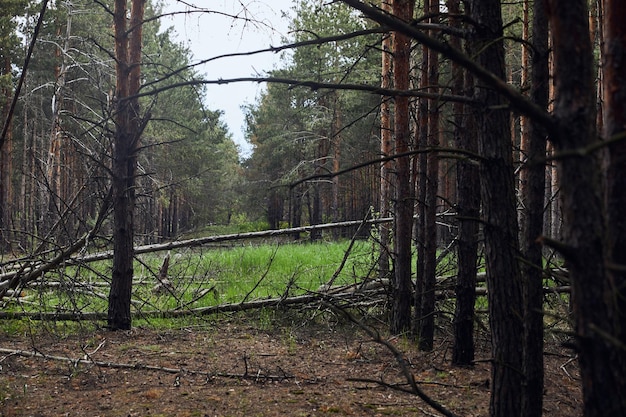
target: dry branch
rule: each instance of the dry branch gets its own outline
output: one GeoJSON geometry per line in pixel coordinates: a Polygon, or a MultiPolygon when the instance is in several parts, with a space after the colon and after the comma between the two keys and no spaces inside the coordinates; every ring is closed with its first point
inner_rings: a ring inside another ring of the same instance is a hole
{"type": "Polygon", "coordinates": [[[434,409],[446,417],[458,417],[456,414],[446,408],[441,404],[430,397],[419,387],[411,370],[409,362],[403,353],[390,342],[382,337],[378,331],[372,328],[356,318],[343,308],[331,303],[327,303],[328,306],[342,314],[352,322],[357,325],[370,336],[372,340],[386,347],[393,355],[401,369],[406,380],[411,388],[409,392],[417,396],[434,409]]]}
{"type": "MultiPolygon", "coordinates": [[[[100,223],[80,239],[66,248],[51,260],[33,262],[28,266],[24,266],[12,271],[0,274],[0,297],[8,289],[34,281],[61,264],[70,265],[75,265],[109,259],[113,258],[113,250],[88,255],[72,256],[77,252],[82,249],[88,244],[100,223]]],[[[298,233],[310,232],[316,230],[324,230],[361,225],[364,221],[357,221],[349,221],[284,229],[223,235],[176,241],[160,244],[138,246],[133,250],[136,255],[182,248],[195,247],[213,243],[273,237],[298,233]]],[[[379,218],[365,221],[365,223],[372,225],[391,222],[393,218],[379,218]]]]}
{"type": "Polygon", "coordinates": [[[286,374],[282,375],[275,375],[260,373],[248,373],[247,368],[245,373],[241,374],[217,372],[212,372],[179,368],[172,368],[160,366],[149,365],[138,363],[133,364],[98,361],[90,359],[78,358],[73,358],[46,354],[38,351],[33,351],[14,349],[0,348],[0,352],[9,356],[17,356],[29,358],[37,358],[41,359],[65,362],[77,367],[79,365],[92,365],[105,368],[139,370],[143,370],[176,374],[199,375],[209,378],[221,377],[226,378],[247,379],[257,381],[283,381],[294,377],[286,374]]]}
{"type": "MultiPolygon", "coordinates": [[[[158,244],[139,246],[135,248],[135,254],[141,254],[183,248],[197,247],[209,244],[222,242],[264,238],[273,237],[309,232],[317,230],[326,230],[361,225],[364,221],[358,220],[307,226],[291,228],[233,234],[204,237],[200,238],[176,241],[158,244]]],[[[75,262],[90,262],[112,258],[112,251],[106,251],[100,253],[73,258],[71,260],[75,262]]],[[[380,218],[365,221],[366,223],[372,225],[391,222],[393,218],[380,218]]]]}
{"type": "MultiPolygon", "coordinates": [[[[344,302],[346,306],[356,306],[366,301],[371,305],[386,301],[386,281],[375,280],[366,282],[328,288],[300,296],[271,298],[196,308],[189,308],[179,307],[173,310],[159,311],[142,311],[136,312],[132,315],[144,318],[177,318],[191,316],[206,316],[228,312],[240,312],[266,308],[294,308],[332,300],[344,302]]],[[[79,321],[84,320],[99,321],[107,319],[107,314],[102,312],[14,312],[0,311],[0,319],[25,319],[45,321],[79,321]]],[[[570,286],[561,286],[559,287],[544,287],[544,294],[565,294],[570,292],[570,286]]],[[[436,298],[441,300],[454,298],[454,293],[450,291],[437,291],[436,298]]],[[[477,295],[486,295],[488,290],[484,287],[478,287],[476,291],[477,295]]],[[[215,289],[213,287],[201,292],[197,299],[201,298],[215,289]]]]}
{"type": "MultiPolygon", "coordinates": [[[[346,291],[330,295],[326,293],[313,293],[291,297],[284,297],[247,301],[249,302],[223,304],[205,307],[181,310],[135,312],[136,315],[142,318],[176,318],[188,316],[204,316],[227,312],[239,312],[265,308],[291,308],[320,302],[331,297],[337,302],[343,301],[349,304],[356,301],[384,295],[384,290],[378,289],[363,291],[359,291],[355,285],[345,287],[346,291]]],[[[107,320],[107,314],[98,312],[4,312],[0,313],[0,319],[18,319],[27,318],[33,320],[51,321],[107,320]]]]}

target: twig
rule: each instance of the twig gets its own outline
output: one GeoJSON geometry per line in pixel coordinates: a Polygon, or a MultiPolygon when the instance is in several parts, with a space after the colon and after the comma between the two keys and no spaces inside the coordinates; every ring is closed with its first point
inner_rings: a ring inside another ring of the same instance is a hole
{"type": "Polygon", "coordinates": [[[325,302],[329,307],[342,314],[352,322],[357,325],[371,337],[373,341],[386,347],[394,356],[411,388],[410,392],[416,395],[432,408],[447,417],[458,417],[456,414],[446,408],[441,404],[430,397],[418,386],[414,376],[409,367],[409,362],[403,353],[387,340],[382,338],[378,331],[368,326],[356,318],[344,309],[337,306],[330,302],[325,302]]]}
{"type": "Polygon", "coordinates": [[[578,357],[573,357],[569,359],[564,363],[560,366],[560,368],[570,379],[575,380],[575,378],[568,372],[566,368],[568,365],[578,359],[576,358],[578,357]]]}
{"type": "Polygon", "coordinates": [[[348,247],[345,252],[340,264],[333,274],[329,281],[325,285],[325,287],[330,289],[336,279],[339,275],[343,269],[348,259],[356,240],[364,226],[367,224],[367,215],[358,227],[351,240],[348,247]]]}
{"type": "MultiPolygon", "coordinates": [[[[31,351],[15,349],[0,348],[0,352],[9,356],[17,356],[29,358],[36,358],[64,362],[68,363],[76,367],[81,364],[116,369],[143,370],[176,374],[200,375],[208,378],[219,377],[226,378],[247,379],[255,381],[281,381],[294,378],[288,374],[278,375],[261,374],[260,371],[253,375],[247,373],[243,374],[216,372],[211,372],[178,368],[172,368],[160,366],[148,365],[139,363],[135,364],[108,362],[51,355],[35,351],[31,351]]],[[[1,363],[5,358],[0,361],[1,363]]]]}
{"type": "Polygon", "coordinates": [[[360,378],[348,378],[345,380],[352,382],[360,382],[376,384],[376,385],[395,390],[410,394],[414,394],[414,391],[411,389],[405,388],[399,384],[391,384],[380,379],[374,380],[376,379],[360,378]]]}
{"type": "Polygon", "coordinates": [[[269,274],[275,258],[278,251],[278,246],[276,246],[267,263],[267,265],[266,269],[261,277],[257,281],[253,287],[244,297],[241,303],[245,303],[249,298],[251,295],[258,287],[264,280],[269,274]]]}
{"type": "MultiPolygon", "coordinates": [[[[380,380],[371,379],[367,378],[347,378],[347,381],[357,382],[374,383],[376,384],[410,393],[413,393],[413,391],[403,388],[398,384],[390,384],[380,380]]],[[[420,381],[415,382],[421,385],[434,385],[451,388],[466,389],[471,388],[468,386],[462,386],[434,381],[420,381]]]]}
{"type": "Polygon", "coordinates": [[[175,310],[182,310],[195,303],[204,297],[208,294],[212,292],[215,292],[216,288],[216,284],[210,287],[211,288],[204,289],[195,297],[191,300],[183,305],[175,308],[175,310]]]}

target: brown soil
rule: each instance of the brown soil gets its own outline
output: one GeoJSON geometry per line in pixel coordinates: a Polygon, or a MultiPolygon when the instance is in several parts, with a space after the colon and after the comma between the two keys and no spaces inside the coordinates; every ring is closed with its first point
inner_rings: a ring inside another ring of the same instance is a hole
{"type": "MultiPolygon", "coordinates": [[[[111,332],[104,330],[83,331],[66,337],[59,337],[58,332],[38,331],[36,336],[3,337],[2,349],[20,349],[76,359],[86,359],[92,363],[72,363],[52,358],[31,358],[5,353],[0,356],[0,416],[343,416],[427,416],[440,415],[416,396],[377,382],[396,385],[402,389],[409,389],[393,356],[385,347],[373,342],[361,331],[346,323],[300,322],[295,318],[275,320],[224,317],[211,323],[167,331],[139,328],[126,332],[111,332]]],[[[485,339],[479,341],[478,363],[470,369],[450,366],[450,339],[440,338],[434,353],[419,352],[407,339],[397,338],[392,342],[406,354],[420,387],[430,396],[460,416],[488,416],[489,392],[489,365],[485,339]]],[[[554,417],[581,415],[576,363],[568,351],[555,344],[546,346],[546,382],[543,415],[554,417]]]]}

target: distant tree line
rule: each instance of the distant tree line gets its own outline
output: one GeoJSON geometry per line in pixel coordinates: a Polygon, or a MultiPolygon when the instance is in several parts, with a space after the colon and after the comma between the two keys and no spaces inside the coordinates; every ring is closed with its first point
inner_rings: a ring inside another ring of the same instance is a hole
{"type": "Polygon", "coordinates": [[[188,50],[172,42],[169,31],[159,31],[158,7],[144,0],[50,2],[49,13],[39,14],[32,1],[10,0],[0,14],[2,112],[9,114],[18,73],[27,74],[16,111],[0,142],[0,242],[4,253],[28,252],[33,256],[78,249],[79,236],[114,248],[108,320],[112,329],[129,328],[134,244],[170,238],[209,222],[228,223],[234,214],[267,221],[270,228],[360,219],[367,215],[394,216],[392,228],[380,227],[381,254],[378,273],[390,281],[389,332],[413,336],[423,350],[432,350],[438,311],[434,300],[438,253],[443,243],[457,242],[454,363],[472,365],[475,288],[479,249],[484,251],[492,347],[491,416],[540,416],[543,391],[543,279],[551,274],[543,262],[556,255],[567,271],[571,286],[572,338],[580,363],[585,416],[626,415],[626,303],[624,195],[626,118],[624,64],[626,8],[617,0],[543,0],[506,3],[494,0],[360,2],[297,1],[284,65],[268,74],[273,83],[247,111],[247,137],[254,149],[243,165],[219,113],[203,108],[203,78],[193,71],[188,50]],[[38,36],[31,66],[23,68],[24,49],[19,36],[38,36]],[[46,16],[40,32],[34,30],[38,17],[46,16]]]}
{"type": "MultiPolygon", "coordinates": [[[[2,245],[5,250],[27,250],[53,237],[56,244],[68,243],[91,227],[108,195],[114,132],[116,128],[115,89],[115,59],[111,17],[113,1],[95,2],[86,0],[75,2],[51,1],[33,55],[18,104],[2,148],[2,174],[0,180],[0,193],[2,205],[2,245]]],[[[208,223],[226,223],[238,209],[236,191],[241,173],[238,151],[219,111],[207,109],[204,103],[205,93],[201,85],[167,90],[158,95],[140,99],[141,106],[150,121],[145,127],[138,156],[136,229],[140,242],[148,243],[170,238],[208,223]]],[[[161,87],[202,77],[190,65],[192,56],[187,48],[175,42],[172,29],[162,29],[156,16],[161,12],[152,2],[147,2],[143,38],[141,88],[161,87]]],[[[2,81],[2,105],[4,115],[13,93],[12,82],[22,70],[25,47],[34,26],[38,6],[35,2],[15,0],[2,5],[2,29],[6,31],[0,50],[3,62],[2,81]]],[[[111,228],[106,221],[103,230],[111,228]]]]}

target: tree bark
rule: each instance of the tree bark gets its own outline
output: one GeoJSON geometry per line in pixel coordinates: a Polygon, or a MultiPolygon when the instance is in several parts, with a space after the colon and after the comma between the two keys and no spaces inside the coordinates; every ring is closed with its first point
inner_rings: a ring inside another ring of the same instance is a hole
{"type": "MultiPolygon", "coordinates": [[[[527,140],[522,139],[522,152],[526,158],[520,181],[522,201],[521,222],[521,248],[525,261],[522,267],[522,272],[524,287],[524,352],[523,361],[524,383],[522,395],[522,415],[526,417],[540,417],[542,413],[544,377],[543,360],[544,333],[543,312],[543,282],[542,250],[539,239],[543,231],[543,213],[545,196],[546,176],[544,159],[546,154],[546,140],[547,134],[544,128],[531,119],[525,122],[527,140]]],[[[548,101],[549,68],[548,63],[548,27],[544,0],[536,0],[534,4],[532,27],[532,52],[530,98],[536,104],[547,109],[548,101]]]]}
{"type": "MultiPolygon", "coordinates": [[[[596,123],[593,53],[589,35],[588,18],[588,5],[586,0],[574,0],[567,2],[548,0],[556,78],[556,99],[554,113],[559,127],[551,137],[557,152],[562,155],[558,165],[561,189],[565,243],[558,245],[568,265],[572,287],[572,304],[575,323],[575,333],[580,365],[584,407],[583,413],[586,417],[626,415],[625,373],[623,358],[624,347],[619,345],[619,335],[611,316],[615,293],[609,292],[613,284],[606,267],[607,243],[599,157],[595,153],[579,152],[596,142],[596,123]]],[[[615,3],[617,15],[624,4],[615,3]]],[[[611,100],[610,86],[604,99],[611,100]]],[[[609,105],[606,112],[615,111],[616,107],[609,105]]],[[[617,231],[620,223],[610,226],[617,231]]],[[[623,21],[616,21],[617,26],[623,25],[623,21]]],[[[607,16],[611,4],[607,3],[607,16]]],[[[604,42],[612,43],[606,36],[604,42]]],[[[606,52],[611,52],[608,44],[606,52]]]]}
{"type": "MultiPolygon", "coordinates": [[[[13,132],[12,123],[8,123],[4,142],[0,144],[0,247],[3,252],[11,250],[11,236],[9,219],[11,211],[10,202],[10,195],[11,183],[10,179],[11,171],[13,132]]],[[[1,92],[4,103],[1,114],[3,120],[7,120],[10,113],[10,105],[13,94],[13,88],[9,85],[4,85],[1,92]]],[[[3,58],[3,65],[1,75],[7,77],[11,75],[12,64],[10,58],[7,53],[3,58]]]]}
{"type": "MultiPolygon", "coordinates": [[[[342,120],[341,115],[341,105],[338,93],[334,91],[332,95],[333,101],[333,109],[331,125],[331,145],[333,154],[332,163],[332,172],[339,172],[341,164],[341,142],[342,138],[341,127],[342,120]]],[[[332,179],[332,204],[331,208],[332,216],[332,221],[336,222],[340,221],[341,214],[340,201],[340,186],[341,184],[339,180],[340,176],[334,176],[332,179]]],[[[333,239],[339,239],[338,229],[333,229],[333,239]]],[[[343,219],[346,218],[344,213],[343,219]]]]}
{"type": "Polygon", "coordinates": [[[603,76],[604,86],[604,136],[609,143],[609,157],[607,175],[607,211],[609,228],[608,233],[608,252],[610,263],[608,287],[606,291],[608,298],[610,319],[616,339],[621,346],[613,346],[612,367],[608,370],[616,375],[612,378],[620,384],[613,388],[619,404],[613,406],[617,414],[626,414],[626,401],[623,394],[626,390],[626,272],[623,267],[626,263],[626,217],[623,212],[626,204],[626,120],[626,5],[623,1],[605,0],[603,10],[604,20],[604,72],[603,76]]]}
{"type": "MultiPolygon", "coordinates": [[[[478,168],[474,163],[464,160],[459,160],[456,166],[457,196],[456,200],[458,220],[457,250],[458,264],[457,282],[455,288],[456,298],[454,320],[454,341],[452,359],[452,364],[460,366],[470,366],[474,360],[474,328],[477,264],[480,200],[480,182],[478,168]]],[[[477,137],[472,117],[465,115],[470,113],[471,107],[457,101],[453,107],[455,145],[460,149],[464,149],[474,153],[478,153],[477,137]]],[[[457,64],[453,62],[452,67],[453,85],[453,94],[473,96],[473,78],[457,64]]],[[[461,28],[459,0],[448,1],[448,6],[452,26],[461,28]]],[[[451,45],[457,49],[462,50],[460,38],[454,37],[450,41],[451,45]]]]}
{"type": "MultiPolygon", "coordinates": [[[[432,351],[434,344],[435,322],[436,309],[435,298],[437,246],[437,226],[436,222],[439,169],[439,155],[435,152],[427,153],[426,171],[426,191],[424,197],[425,214],[424,223],[424,260],[423,264],[424,270],[424,285],[422,289],[422,311],[419,342],[419,348],[424,351],[432,351]]],[[[440,134],[438,100],[429,98],[428,111],[428,125],[421,128],[428,128],[428,147],[438,147],[440,134]]],[[[439,89],[439,61],[438,52],[428,48],[428,81],[427,81],[429,92],[436,94],[439,89]]],[[[437,25],[439,21],[438,17],[440,4],[439,0],[432,0],[425,2],[426,14],[431,16],[429,23],[437,25]]]]}
{"type": "MultiPolygon", "coordinates": [[[[501,96],[490,86],[481,81],[476,85],[474,97],[479,106],[476,117],[479,138],[479,153],[483,159],[480,164],[481,192],[483,211],[489,311],[492,346],[492,391],[490,405],[490,416],[495,417],[509,417],[520,416],[522,377],[522,360],[523,310],[520,268],[518,263],[519,249],[514,175],[508,107],[501,96]]],[[[501,80],[506,79],[501,8],[500,2],[496,0],[476,0],[471,3],[470,16],[475,23],[472,40],[478,63],[501,80]]]]}
{"type": "MultiPolygon", "coordinates": [[[[381,130],[380,134],[381,138],[381,156],[385,157],[391,155],[393,151],[393,144],[391,110],[391,101],[388,97],[384,97],[381,106],[381,130]]],[[[379,217],[386,217],[390,215],[391,190],[390,186],[391,180],[391,162],[387,161],[380,164],[380,192],[379,217]]],[[[387,35],[383,38],[382,45],[381,74],[381,89],[392,89],[392,54],[393,48],[391,35],[387,35]]],[[[381,248],[379,258],[379,278],[387,278],[389,274],[389,261],[390,229],[389,225],[382,223],[379,228],[381,248]]],[[[381,6],[384,11],[391,12],[391,3],[384,0],[381,6]]]]}
{"type": "MultiPolygon", "coordinates": [[[[395,268],[392,289],[392,301],[390,331],[393,334],[399,334],[411,329],[411,320],[412,291],[411,287],[412,261],[411,253],[413,216],[413,193],[411,187],[410,169],[411,163],[409,156],[396,159],[395,164],[395,174],[394,212],[395,216],[394,233],[394,264],[395,268]]],[[[410,85],[410,62],[411,40],[408,36],[394,31],[393,35],[394,55],[394,85],[397,90],[408,90],[410,85]]],[[[409,109],[409,98],[402,96],[394,97],[395,109],[394,129],[395,133],[395,153],[400,154],[408,151],[410,142],[409,109]]],[[[393,13],[400,19],[408,21],[412,18],[414,6],[414,0],[393,0],[393,13]]]]}
{"type": "MultiPolygon", "coordinates": [[[[426,152],[422,152],[414,157],[413,166],[413,178],[416,197],[415,243],[417,256],[416,261],[416,279],[414,303],[415,327],[415,332],[418,337],[421,330],[421,322],[424,315],[423,295],[425,287],[425,281],[426,269],[424,265],[426,258],[426,238],[425,234],[426,212],[427,174],[428,156],[426,152]]],[[[421,150],[427,147],[428,139],[428,130],[429,100],[419,99],[417,107],[416,147],[421,150]]],[[[419,88],[424,91],[428,89],[428,69],[429,51],[426,45],[421,45],[421,61],[419,71],[419,88]]],[[[429,0],[424,0],[424,15],[428,14],[429,0]]]]}
{"type": "Polygon", "coordinates": [[[113,236],[114,251],[111,288],[109,294],[108,325],[111,330],[125,330],[131,328],[131,316],[130,312],[133,271],[135,184],[137,164],[137,155],[143,122],[139,112],[139,99],[133,96],[139,91],[142,35],[142,26],[145,0],[132,0],[130,26],[126,24],[127,0],[116,0],[114,11],[115,49],[117,82],[116,87],[117,110],[112,173],[114,227],[113,236]]]}

